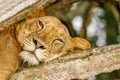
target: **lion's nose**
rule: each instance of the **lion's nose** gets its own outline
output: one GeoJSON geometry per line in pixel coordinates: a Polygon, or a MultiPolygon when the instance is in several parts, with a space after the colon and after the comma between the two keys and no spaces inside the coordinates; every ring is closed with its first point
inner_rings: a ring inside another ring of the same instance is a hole
{"type": "Polygon", "coordinates": [[[38,42],[39,41],[34,40],[35,46],[37,49],[40,48],[44,47],[38,42]]]}
{"type": "Polygon", "coordinates": [[[37,50],[39,48],[42,49],[47,49],[45,47],[36,40],[34,39],[33,41],[37,50]]]}

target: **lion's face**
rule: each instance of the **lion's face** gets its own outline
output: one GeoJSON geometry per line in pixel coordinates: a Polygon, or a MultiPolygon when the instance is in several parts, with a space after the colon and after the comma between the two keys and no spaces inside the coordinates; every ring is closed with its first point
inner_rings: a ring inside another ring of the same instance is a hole
{"type": "Polygon", "coordinates": [[[18,41],[19,41],[21,45],[23,50],[20,53],[20,55],[25,62],[28,62],[28,64],[33,65],[39,64],[39,62],[43,62],[51,60],[65,53],[67,41],[69,34],[66,28],[59,20],[54,17],[50,17],[46,16],[45,17],[37,18],[26,22],[18,26],[17,31],[18,31],[17,35],[18,41]]]}
{"type": "Polygon", "coordinates": [[[76,49],[85,49],[90,48],[90,45],[88,41],[84,39],[80,38],[71,38],[67,29],[57,18],[50,16],[43,16],[45,17],[36,18],[25,22],[20,24],[16,27],[16,37],[22,48],[22,51],[20,53],[21,58],[30,65],[36,65],[40,63],[38,62],[45,62],[51,60],[60,56],[66,53],[68,52],[66,51],[74,51],[76,49]]]}

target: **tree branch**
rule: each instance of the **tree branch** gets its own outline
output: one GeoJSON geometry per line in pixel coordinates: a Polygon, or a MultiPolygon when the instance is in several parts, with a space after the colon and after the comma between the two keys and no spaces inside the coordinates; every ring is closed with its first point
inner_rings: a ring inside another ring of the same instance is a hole
{"type": "Polygon", "coordinates": [[[33,13],[37,12],[37,10],[41,7],[43,7],[44,8],[46,13],[48,14],[49,13],[54,14],[54,11],[56,11],[56,9],[60,9],[66,6],[67,5],[69,5],[74,2],[78,0],[70,0],[69,2],[66,0],[16,0],[18,1],[14,0],[1,0],[0,3],[0,30],[9,25],[14,24],[20,21],[25,19],[27,15],[33,13]]]}
{"type": "Polygon", "coordinates": [[[101,47],[88,50],[84,50],[76,52],[73,54],[68,54],[60,57],[54,60],[47,63],[42,64],[36,67],[28,68],[26,68],[19,72],[15,73],[11,80],[43,80],[58,80],[58,79],[62,80],[79,79],[85,79],[92,76],[105,72],[110,72],[114,70],[120,69],[120,44],[116,44],[114,45],[101,47]]]}
{"type": "Polygon", "coordinates": [[[17,0],[19,1],[13,0],[3,0],[1,1],[0,2],[0,6],[1,4],[0,9],[0,27],[1,29],[9,25],[16,23],[25,18],[27,14],[31,13],[36,11],[37,8],[42,6],[46,4],[47,6],[47,2],[51,0],[17,0]]]}

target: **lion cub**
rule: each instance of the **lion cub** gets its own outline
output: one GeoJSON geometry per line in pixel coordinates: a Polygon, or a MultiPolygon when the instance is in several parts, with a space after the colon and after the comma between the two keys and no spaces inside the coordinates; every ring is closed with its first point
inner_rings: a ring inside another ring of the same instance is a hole
{"type": "Polygon", "coordinates": [[[67,29],[57,18],[50,16],[43,16],[45,17],[38,18],[25,22],[25,24],[22,24],[17,27],[17,38],[21,45],[23,50],[20,53],[20,57],[26,62],[30,65],[36,65],[40,63],[38,62],[44,62],[49,61],[55,58],[67,53],[68,50],[73,50],[73,48],[77,48],[84,49],[90,48],[90,44],[85,39],[77,38],[71,38],[67,29]]]}
{"type": "Polygon", "coordinates": [[[40,61],[41,62],[44,62],[49,61],[58,57],[62,55],[67,53],[67,51],[74,51],[74,48],[85,49],[91,48],[90,47],[90,45],[88,41],[84,39],[80,38],[74,38],[70,37],[69,33],[66,27],[56,18],[52,16],[42,16],[44,17],[36,18],[32,19],[19,24],[20,25],[8,27],[1,31],[0,32],[0,70],[0,80],[8,80],[10,77],[16,70],[20,64],[20,58],[25,62],[26,62],[30,65],[38,65],[40,61]]]}

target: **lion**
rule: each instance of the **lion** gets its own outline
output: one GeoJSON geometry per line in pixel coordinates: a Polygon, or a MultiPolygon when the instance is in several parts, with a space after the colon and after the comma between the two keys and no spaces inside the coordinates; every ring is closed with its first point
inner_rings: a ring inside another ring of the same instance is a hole
{"type": "Polygon", "coordinates": [[[88,41],[84,39],[76,37],[74,38],[71,37],[65,25],[61,23],[61,21],[55,17],[51,16],[42,16],[44,17],[35,18],[28,20],[17,25],[6,27],[4,30],[0,31],[0,70],[0,80],[9,80],[10,78],[18,68],[21,63],[21,61],[26,62],[31,66],[32,65],[37,65],[41,63],[39,62],[46,62],[54,59],[61,56],[62,55],[67,54],[68,51],[72,51],[71,52],[75,50],[75,48],[82,49],[86,49],[90,48],[90,45],[88,41]]]}

